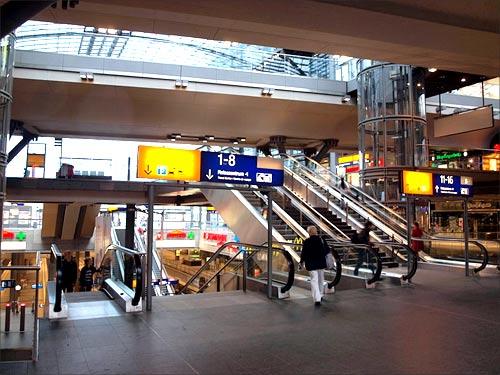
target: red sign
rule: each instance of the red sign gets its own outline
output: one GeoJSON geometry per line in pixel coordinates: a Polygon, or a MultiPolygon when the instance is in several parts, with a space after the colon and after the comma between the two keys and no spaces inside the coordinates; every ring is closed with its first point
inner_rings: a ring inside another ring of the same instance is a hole
{"type": "Polygon", "coordinates": [[[227,234],[218,233],[204,232],[203,235],[203,239],[209,241],[214,241],[218,244],[222,244],[226,242],[227,242],[227,234]]]}
{"type": "Polygon", "coordinates": [[[500,152],[500,144],[494,144],[493,148],[495,152],[500,152]]]}

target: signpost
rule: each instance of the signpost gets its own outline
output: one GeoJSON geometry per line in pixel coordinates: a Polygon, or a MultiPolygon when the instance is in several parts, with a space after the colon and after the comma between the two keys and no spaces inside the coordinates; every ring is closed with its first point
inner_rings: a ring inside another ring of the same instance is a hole
{"type": "Polygon", "coordinates": [[[242,184],[265,186],[282,186],[284,179],[284,173],[282,161],[278,159],[245,155],[194,150],[173,149],[140,145],[138,149],[137,178],[142,178],[172,180],[185,180],[221,183],[242,184]]]}
{"type": "Polygon", "coordinates": [[[459,176],[443,174],[433,174],[433,189],[435,195],[444,195],[461,196],[468,197],[472,195],[472,178],[465,176],[459,176]]]}
{"type": "Polygon", "coordinates": [[[277,163],[270,162],[269,158],[260,158],[253,156],[223,153],[205,152],[201,152],[201,170],[200,175],[201,181],[240,184],[248,184],[266,186],[275,186],[283,184],[284,174],[281,162],[277,163]]]}

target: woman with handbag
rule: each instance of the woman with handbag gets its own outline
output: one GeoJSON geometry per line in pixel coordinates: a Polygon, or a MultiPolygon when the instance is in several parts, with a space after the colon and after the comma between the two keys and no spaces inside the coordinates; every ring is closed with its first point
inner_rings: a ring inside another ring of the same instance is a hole
{"type": "Polygon", "coordinates": [[[300,260],[301,266],[305,266],[305,270],[309,271],[311,282],[311,293],[316,306],[320,306],[324,291],[324,271],[327,266],[325,258],[329,250],[324,244],[323,240],[318,235],[317,228],[314,226],[308,226],[307,230],[309,237],[304,241],[300,260]]]}

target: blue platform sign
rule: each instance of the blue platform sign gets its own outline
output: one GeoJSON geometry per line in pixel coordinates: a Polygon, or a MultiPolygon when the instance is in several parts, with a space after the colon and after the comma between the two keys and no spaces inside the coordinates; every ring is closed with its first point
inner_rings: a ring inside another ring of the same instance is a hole
{"type": "Polygon", "coordinates": [[[201,156],[201,170],[200,181],[239,184],[245,184],[265,186],[279,186],[283,185],[284,175],[283,169],[258,168],[258,158],[254,156],[224,153],[208,152],[202,151],[201,156]]]}
{"type": "Polygon", "coordinates": [[[435,195],[445,195],[467,197],[472,196],[472,189],[473,185],[472,178],[467,176],[461,176],[442,174],[433,174],[433,186],[435,195]]]}

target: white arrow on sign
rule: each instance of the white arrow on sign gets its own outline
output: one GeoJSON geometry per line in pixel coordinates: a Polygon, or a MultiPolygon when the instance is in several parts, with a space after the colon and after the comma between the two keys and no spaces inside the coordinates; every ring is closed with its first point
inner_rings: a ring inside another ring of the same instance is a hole
{"type": "Polygon", "coordinates": [[[207,175],[206,173],[206,177],[210,180],[214,177],[212,173],[211,169],[209,169],[207,175]]]}
{"type": "Polygon", "coordinates": [[[437,184],[435,187],[436,193],[440,192],[439,191],[439,187],[437,184]]]}

